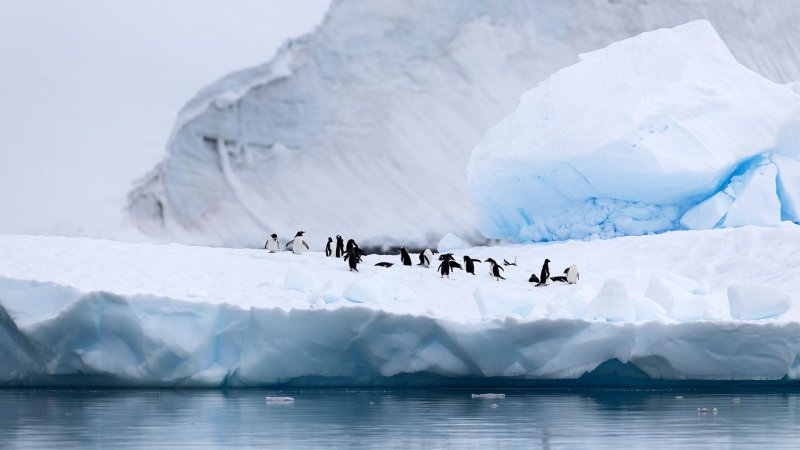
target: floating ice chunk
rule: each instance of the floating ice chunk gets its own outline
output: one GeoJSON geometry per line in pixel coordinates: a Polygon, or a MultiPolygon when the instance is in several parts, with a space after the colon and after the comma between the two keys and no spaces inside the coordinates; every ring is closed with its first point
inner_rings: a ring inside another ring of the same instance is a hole
{"type": "Polygon", "coordinates": [[[294,403],[295,399],[293,397],[285,396],[266,396],[266,402],[269,403],[283,404],[294,403]]]}
{"type": "Polygon", "coordinates": [[[699,414],[707,414],[709,413],[716,414],[718,413],[718,409],[716,408],[697,408],[698,415],[699,414]]]}
{"type": "Polygon", "coordinates": [[[740,404],[741,402],[741,398],[734,398],[730,401],[732,401],[732,403],[736,404],[740,404]]]}
{"type": "Polygon", "coordinates": [[[439,253],[450,252],[456,250],[461,249],[463,245],[462,239],[453,233],[447,233],[439,242],[437,246],[437,250],[439,253]]]}
{"type": "Polygon", "coordinates": [[[381,271],[367,278],[359,279],[348,286],[343,293],[344,298],[352,302],[359,303],[384,303],[395,299],[392,274],[387,271],[381,271]]]}
{"type": "Polygon", "coordinates": [[[320,283],[315,274],[311,271],[305,268],[297,266],[290,266],[290,269],[287,271],[284,282],[284,286],[288,289],[304,292],[310,292],[319,289],[320,283]]]}
{"type": "Polygon", "coordinates": [[[787,311],[792,305],[790,297],[779,289],[767,285],[757,284],[742,285],[730,286],[727,291],[731,317],[738,320],[753,320],[771,318],[777,318],[787,311]]]}
{"type": "Polygon", "coordinates": [[[588,314],[590,318],[604,320],[611,322],[636,322],[636,313],[634,305],[624,285],[621,281],[614,279],[608,279],[604,284],[600,291],[590,304],[588,314]]]}
{"type": "Polygon", "coordinates": [[[479,394],[471,394],[471,398],[474,399],[502,399],[506,398],[506,394],[502,393],[483,393],[479,394]]]}
{"type": "Polygon", "coordinates": [[[679,400],[685,399],[684,398],[684,397],[679,395],[677,396],[675,396],[674,399],[679,400]]]}

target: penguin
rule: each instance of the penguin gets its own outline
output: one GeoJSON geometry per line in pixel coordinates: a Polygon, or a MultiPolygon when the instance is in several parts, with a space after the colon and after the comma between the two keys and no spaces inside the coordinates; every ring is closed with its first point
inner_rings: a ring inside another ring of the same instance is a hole
{"type": "Polygon", "coordinates": [[[441,255],[440,255],[439,259],[441,262],[437,270],[439,271],[441,275],[440,277],[449,276],[451,269],[451,263],[455,262],[451,253],[446,253],[441,255]]]}
{"type": "Polygon", "coordinates": [[[532,274],[529,279],[528,282],[533,283],[539,283],[540,280],[539,279],[535,274],[532,274]]]}
{"type": "Polygon", "coordinates": [[[452,259],[449,263],[451,270],[451,271],[455,269],[463,270],[461,264],[453,260],[452,259]]]}
{"type": "Polygon", "coordinates": [[[269,250],[270,253],[274,253],[278,251],[279,249],[279,244],[277,238],[277,234],[273,233],[270,237],[266,242],[264,248],[268,250],[269,250]]]}
{"type": "Polygon", "coordinates": [[[392,264],[394,263],[386,262],[380,262],[375,264],[375,266],[376,266],[388,268],[394,265],[392,264]]]}
{"type": "Polygon", "coordinates": [[[298,231],[295,237],[292,241],[287,242],[286,247],[292,244],[292,249],[294,254],[298,254],[298,255],[303,253],[303,246],[306,249],[310,249],[303,239],[304,231],[298,231]]]}
{"type": "Polygon", "coordinates": [[[567,282],[567,277],[562,275],[563,276],[556,276],[550,277],[550,280],[556,282],[567,282]]]}
{"type": "Polygon", "coordinates": [[[513,263],[511,262],[506,261],[508,260],[503,259],[504,266],[517,266],[516,261],[516,256],[515,259],[513,263]]]}
{"type": "Polygon", "coordinates": [[[549,264],[550,260],[549,259],[545,259],[543,264],[539,278],[540,280],[538,284],[535,286],[540,286],[547,285],[547,280],[549,279],[550,275],[549,264]]]}
{"type": "Polygon", "coordinates": [[[344,254],[344,243],[343,239],[341,235],[337,235],[336,238],[335,257],[337,258],[341,258],[344,254]]]}
{"type": "Polygon", "coordinates": [[[500,271],[504,271],[503,267],[498,264],[493,258],[488,258],[484,261],[490,263],[490,275],[499,281],[499,279],[505,279],[500,273],[500,271]]]}
{"type": "Polygon", "coordinates": [[[465,262],[466,272],[470,274],[475,275],[474,270],[474,263],[476,262],[480,263],[482,261],[478,259],[471,258],[467,255],[466,254],[463,258],[464,262],[465,262]]]}
{"type": "Polygon", "coordinates": [[[408,253],[404,247],[400,247],[400,255],[402,264],[406,266],[411,266],[412,264],[411,259],[408,253]]]}
{"type": "Polygon", "coordinates": [[[346,245],[345,254],[352,252],[353,252],[359,256],[364,256],[365,254],[354,240],[355,239],[349,239],[346,245]]]}
{"type": "Polygon", "coordinates": [[[333,253],[334,248],[333,250],[334,245],[333,240],[330,236],[325,247],[325,251],[326,257],[330,257],[333,253]]]}
{"type": "Polygon", "coordinates": [[[565,270],[566,280],[568,284],[575,284],[580,278],[577,266],[576,265],[572,265],[565,270]]]}
{"type": "Polygon", "coordinates": [[[344,260],[348,262],[349,267],[350,271],[354,271],[358,272],[357,265],[361,260],[357,246],[353,246],[347,251],[344,256],[344,260]]]}
{"type": "Polygon", "coordinates": [[[431,250],[431,249],[426,248],[423,252],[420,253],[419,258],[420,263],[418,264],[427,268],[430,264],[433,257],[436,252],[431,250]]]}

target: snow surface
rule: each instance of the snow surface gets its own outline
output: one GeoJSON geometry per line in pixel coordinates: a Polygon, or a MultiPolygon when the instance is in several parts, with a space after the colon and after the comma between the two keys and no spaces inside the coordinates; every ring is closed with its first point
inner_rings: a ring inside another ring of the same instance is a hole
{"type": "Polygon", "coordinates": [[[462,251],[475,258],[517,259],[518,265],[505,267],[506,282],[489,277],[487,264],[478,264],[475,276],[456,270],[449,279],[441,279],[435,270],[414,266],[374,267],[376,261],[399,261],[398,255],[367,255],[356,274],[341,260],[314,251],[301,254],[169,245],[136,244],[81,238],[0,236],[0,380],[1,384],[185,386],[247,386],[288,383],[368,385],[422,383],[502,377],[513,379],[576,379],[612,360],[628,363],[652,379],[683,380],[771,380],[800,378],[800,308],[795,306],[800,267],[800,226],[786,224],[776,227],[747,227],[601,240],[470,248],[462,251]],[[575,286],[556,282],[540,288],[526,282],[531,272],[538,272],[544,258],[550,258],[553,275],[573,263],[581,267],[581,279],[575,286]]]}
{"type": "Polygon", "coordinates": [[[468,168],[468,188],[481,216],[480,229],[485,236],[523,241],[541,241],[645,234],[679,228],[705,229],[719,226],[776,225],[782,220],[797,220],[797,193],[800,189],[800,96],[784,85],[771,82],[738,63],[708,21],[695,21],[673,28],[648,32],[585,55],[578,64],[562,69],[523,95],[518,108],[490,130],[473,151],[468,168]]]}
{"type": "MultiPolygon", "coordinates": [[[[137,226],[151,235],[192,243],[255,247],[271,231],[287,238],[301,228],[316,236],[346,234],[365,245],[385,245],[400,242],[418,247],[431,246],[447,231],[473,242],[483,239],[476,233],[475,213],[464,185],[469,152],[488,128],[514,109],[520,94],[554,72],[577,61],[577,55],[645,31],[702,18],[710,20],[743,64],[780,83],[800,79],[800,9],[793,0],[763,2],[759,0],[649,1],[584,0],[565,2],[518,0],[500,2],[432,0],[341,0],[334,2],[323,24],[312,34],[287,44],[270,63],[229,75],[204,89],[184,107],[176,122],[164,160],[130,196],[128,209],[137,226]]],[[[646,220],[655,214],[645,206],[631,205],[646,220]]]]}

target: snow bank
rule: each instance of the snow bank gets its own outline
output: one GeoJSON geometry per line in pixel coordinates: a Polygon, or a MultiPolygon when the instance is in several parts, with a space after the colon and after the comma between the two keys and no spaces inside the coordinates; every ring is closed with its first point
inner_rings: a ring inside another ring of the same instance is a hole
{"type": "Polygon", "coordinates": [[[447,233],[439,242],[437,245],[437,252],[442,253],[450,252],[461,249],[463,246],[463,242],[461,238],[452,233],[447,233]]]}
{"type": "MultiPolygon", "coordinates": [[[[255,247],[272,231],[285,238],[304,228],[312,241],[340,234],[376,246],[398,243],[433,246],[439,236],[451,230],[469,242],[479,239],[464,175],[470,152],[486,130],[514,109],[520,94],[552,73],[575,62],[579,53],[591,51],[641,32],[701,18],[710,19],[741,62],[775,81],[786,82],[799,79],[800,10],[793,0],[774,0],[766,8],[761,0],[629,1],[588,0],[565,2],[514,0],[501,2],[433,0],[344,0],[334,2],[323,23],[310,35],[288,43],[269,63],[230,74],[203,89],[178,115],[163,161],[130,195],[128,211],[136,226],[153,235],[187,243],[255,247]]],[[[662,213],[634,203],[626,215],[660,228],[662,213]]],[[[637,133],[647,137],[666,123],[656,118],[637,133]]],[[[630,74],[635,91],[639,74],[630,74]]]]}
{"type": "Polygon", "coordinates": [[[609,240],[470,248],[463,251],[475,258],[516,259],[518,266],[505,266],[505,281],[495,281],[481,263],[475,276],[457,270],[450,279],[441,279],[435,269],[412,266],[374,267],[373,263],[397,256],[366,255],[358,273],[350,272],[344,261],[315,252],[293,253],[166,245],[131,244],[98,240],[0,235],[0,384],[154,386],[367,385],[461,383],[492,377],[510,377],[507,381],[576,379],[617,360],[638,376],[669,380],[800,379],[800,312],[789,294],[796,292],[800,266],[793,265],[800,226],[786,225],[772,228],[751,227],[705,231],[686,231],[609,240]],[[555,274],[574,263],[583,269],[576,285],[555,283],[537,288],[526,280],[546,255],[555,274]]]}
{"type": "Polygon", "coordinates": [[[473,151],[468,168],[468,188],[481,216],[480,230],[488,237],[535,241],[645,234],[679,228],[703,229],[721,226],[774,225],[784,219],[795,220],[800,182],[800,97],[785,86],[764,79],[737,62],[708,22],[696,21],[670,29],[651,31],[581,56],[581,62],[561,70],[522,96],[518,109],[491,129],[473,151]]]}

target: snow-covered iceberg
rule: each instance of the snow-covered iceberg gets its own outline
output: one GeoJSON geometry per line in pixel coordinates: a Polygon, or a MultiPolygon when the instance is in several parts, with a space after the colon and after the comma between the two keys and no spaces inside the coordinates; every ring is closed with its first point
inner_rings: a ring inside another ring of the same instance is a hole
{"type": "Polygon", "coordinates": [[[486,130],[514,109],[520,94],[555,71],[575,62],[577,55],[654,28],[674,26],[693,19],[709,18],[740,61],[767,77],[783,83],[800,79],[798,53],[800,10],[793,0],[668,1],[586,0],[565,2],[518,0],[491,2],[480,0],[340,0],[334,2],[323,23],[312,34],[289,43],[267,64],[234,73],[204,88],[178,115],[163,162],[131,193],[128,210],[135,224],[149,233],[176,241],[216,245],[255,247],[272,231],[286,238],[303,228],[319,250],[326,237],[339,234],[373,245],[397,243],[433,246],[438,238],[451,231],[468,241],[477,240],[475,214],[465,187],[468,154],[486,130]]]}
{"type": "Polygon", "coordinates": [[[679,228],[702,229],[720,226],[767,225],[800,218],[800,97],[786,86],[769,81],[737,62],[708,21],[695,21],[674,28],[652,31],[611,45],[606,48],[582,55],[579,63],[561,70],[522,96],[518,109],[491,129],[473,151],[468,168],[468,188],[481,215],[480,229],[487,237],[534,241],[645,234],[679,228]]]}
{"type": "Polygon", "coordinates": [[[398,262],[397,255],[367,255],[356,274],[341,260],[315,252],[302,254],[166,245],[131,244],[98,240],[0,235],[0,385],[243,386],[292,384],[315,385],[417,385],[575,383],[641,384],[687,380],[800,381],[800,309],[795,305],[800,266],[786,263],[796,257],[794,243],[800,241],[800,226],[789,225],[678,232],[620,239],[463,249],[456,256],[517,260],[517,266],[505,266],[505,282],[489,277],[487,264],[477,264],[476,276],[457,271],[443,280],[433,268],[395,265],[389,269],[373,266],[380,261],[398,262]],[[582,270],[577,285],[555,283],[537,288],[526,280],[549,257],[554,275],[573,263],[582,270]]]}

